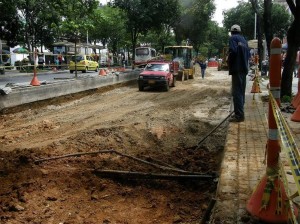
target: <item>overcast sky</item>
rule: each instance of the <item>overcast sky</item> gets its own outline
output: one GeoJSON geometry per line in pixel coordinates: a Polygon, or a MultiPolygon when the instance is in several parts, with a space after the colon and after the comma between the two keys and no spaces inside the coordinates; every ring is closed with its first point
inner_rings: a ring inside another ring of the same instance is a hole
{"type": "Polygon", "coordinates": [[[220,25],[218,26],[222,26],[222,22],[223,18],[222,12],[225,10],[236,7],[238,4],[238,0],[214,0],[216,6],[216,10],[214,16],[213,15],[213,20],[217,22],[220,25]]]}

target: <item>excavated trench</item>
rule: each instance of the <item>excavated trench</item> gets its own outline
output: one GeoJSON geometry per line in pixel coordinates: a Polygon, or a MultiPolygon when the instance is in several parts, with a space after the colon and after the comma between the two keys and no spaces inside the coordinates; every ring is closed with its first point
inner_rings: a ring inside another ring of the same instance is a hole
{"type": "Polygon", "coordinates": [[[0,221],[6,223],[198,223],[206,217],[217,188],[217,178],[222,158],[228,122],[224,122],[216,128],[229,114],[230,100],[230,80],[226,74],[209,71],[204,81],[197,76],[192,80],[180,82],[167,93],[153,88],[139,93],[136,83],[108,87],[96,90],[36,103],[8,110],[0,116],[0,179],[2,187],[0,189],[0,221]]]}

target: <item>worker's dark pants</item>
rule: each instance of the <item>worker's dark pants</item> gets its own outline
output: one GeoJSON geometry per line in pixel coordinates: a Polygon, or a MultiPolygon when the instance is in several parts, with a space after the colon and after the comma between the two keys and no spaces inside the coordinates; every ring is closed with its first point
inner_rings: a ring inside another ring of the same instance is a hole
{"type": "Polygon", "coordinates": [[[207,69],[201,69],[201,74],[203,80],[205,76],[205,70],[207,69]]]}
{"type": "Polygon", "coordinates": [[[232,92],[234,108],[234,112],[236,117],[239,118],[244,118],[244,108],[245,98],[246,80],[246,75],[248,74],[232,74],[232,92]]]}

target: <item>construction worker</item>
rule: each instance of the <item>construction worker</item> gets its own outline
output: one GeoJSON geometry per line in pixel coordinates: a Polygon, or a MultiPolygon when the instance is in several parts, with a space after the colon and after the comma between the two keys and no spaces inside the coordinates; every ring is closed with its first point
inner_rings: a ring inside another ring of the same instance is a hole
{"type": "Polygon", "coordinates": [[[250,53],[247,41],[245,39],[241,34],[241,29],[239,25],[233,25],[231,28],[231,35],[229,39],[229,54],[228,59],[229,73],[232,77],[232,94],[233,98],[234,112],[233,116],[228,120],[231,122],[243,122],[245,118],[244,113],[245,94],[246,84],[246,77],[248,73],[249,67],[249,63],[250,53]]]}

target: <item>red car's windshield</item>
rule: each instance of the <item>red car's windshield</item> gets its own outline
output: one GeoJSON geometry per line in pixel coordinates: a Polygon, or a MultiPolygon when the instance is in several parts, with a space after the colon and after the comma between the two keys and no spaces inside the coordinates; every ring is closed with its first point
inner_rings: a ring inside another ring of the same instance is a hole
{"type": "Polygon", "coordinates": [[[145,68],[146,71],[163,71],[168,72],[169,70],[169,65],[167,64],[153,64],[149,63],[145,68]]]}

